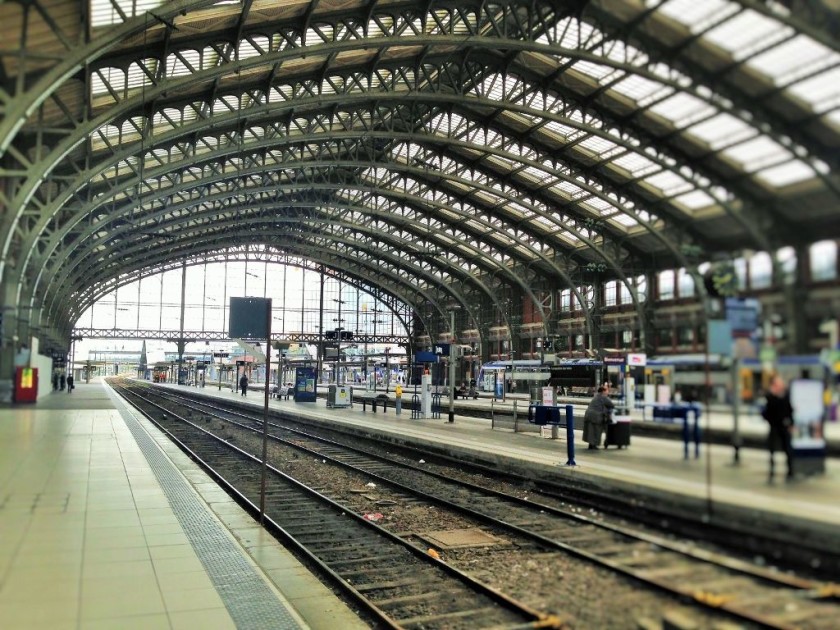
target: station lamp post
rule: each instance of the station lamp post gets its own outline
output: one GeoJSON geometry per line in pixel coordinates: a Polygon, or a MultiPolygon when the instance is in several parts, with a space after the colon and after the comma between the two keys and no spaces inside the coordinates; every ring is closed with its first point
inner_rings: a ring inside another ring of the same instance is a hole
{"type": "Polygon", "coordinates": [[[343,327],[342,310],[342,305],[346,302],[341,299],[341,290],[342,286],[339,281],[338,288],[338,298],[332,300],[338,304],[338,316],[332,320],[338,324],[335,330],[337,337],[337,353],[335,365],[335,380],[336,384],[340,384],[341,343],[343,327]]]}
{"type": "Polygon", "coordinates": [[[455,308],[450,311],[450,338],[449,361],[449,400],[448,423],[454,423],[454,406],[455,384],[455,367],[457,355],[455,328],[455,308]]]}

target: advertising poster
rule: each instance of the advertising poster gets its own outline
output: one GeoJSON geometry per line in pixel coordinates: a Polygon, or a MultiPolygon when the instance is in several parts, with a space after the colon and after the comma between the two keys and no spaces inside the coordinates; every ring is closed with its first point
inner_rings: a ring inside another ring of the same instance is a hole
{"type": "Polygon", "coordinates": [[[295,372],[296,376],[295,383],[294,398],[295,402],[315,402],[316,398],[316,369],[313,367],[296,367],[295,372]]]}
{"type": "Polygon", "coordinates": [[[821,381],[810,379],[796,379],[791,382],[790,389],[790,400],[793,410],[792,448],[796,450],[825,449],[825,442],[823,431],[823,416],[824,412],[823,385],[821,381]]]}

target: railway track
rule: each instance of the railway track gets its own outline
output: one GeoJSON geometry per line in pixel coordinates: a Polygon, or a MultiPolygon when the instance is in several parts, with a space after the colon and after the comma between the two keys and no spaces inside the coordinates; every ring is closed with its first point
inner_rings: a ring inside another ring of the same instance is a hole
{"type": "MultiPolygon", "coordinates": [[[[781,628],[834,628],[840,608],[834,605],[838,587],[769,570],[682,543],[612,524],[604,523],[580,514],[452,479],[415,465],[395,461],[379,454],[348,446],[293,428],[272,423],[273,439],[291,447],[362,473],[382,483],[390,484],[399,491],[457,511],[481,522],[531,540],[546,547],[570,553],[657,588],[692,600],[697,604],[764,627],[781,628]]],[[[243,430],[256,430],[252,422],[262,423],[243,413],[217,409],[207,404],[182,399],[177,402],[241,425],[243,430]]]]}
{"type": "MultiPolygon", "coordinates": [[[[445,563],[269,465],[264,518],[274,531],[312,561],[384,628],[559,628],[564,626],[557,617],[542,614],[486,586],[468,575],[445,563]]],[[[120,387],[119,391],[254,513],[260,493],[261,460],[147,397],[120,387]]]]}

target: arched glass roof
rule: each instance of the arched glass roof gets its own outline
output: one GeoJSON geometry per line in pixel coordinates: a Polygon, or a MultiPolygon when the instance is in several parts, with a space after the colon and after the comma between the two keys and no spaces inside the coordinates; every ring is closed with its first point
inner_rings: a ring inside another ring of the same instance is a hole
{"type": "Polygon", "coordinates": [[[47,7],[26,2],[0,4],[0,37],[20,47],[2,54],[3,248],[0,272],[20,303],[39,309],[43,324],[67,333],[69,302],[82,311],[103,288],[174,260],[250,242],[307,258],[381,288],[405,303],[439,311],[459,303],[474,321],[476,299],[494,302],[508,286],[534,299],[539,291],[581,286],[581,270],[599,264],[612,279],[663,268],[742,249],[769,250],[840,235],[837,167],[840,144],[840,18],[821,2],[737,0],[581,0],[566,2],[437,2],[421,5],[407,1],[245,2],[89,0],[86,23],[78,24],[78,2],[60,0],[47,7]]]}

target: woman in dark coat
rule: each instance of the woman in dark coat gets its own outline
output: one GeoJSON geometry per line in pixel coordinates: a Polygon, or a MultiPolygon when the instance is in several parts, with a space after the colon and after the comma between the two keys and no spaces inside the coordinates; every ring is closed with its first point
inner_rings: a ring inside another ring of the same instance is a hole
{"type": "Polygon", "coordinates": [[[784,381],[781,376],[777,375],[771,379],[769,390],[766,396],[766,405],[761,415],[769,422],[770,428],[768,435],[768,448],[770,452],[770,459],[769,482],[773,481],[775,465],[775,452],[779,450],[785,452],[787,465],[787,479],[791,480],[794,475],[792,461],[791,435],[790,430],[793,423],[792,415],[793,411],[784,381]]]}
{"type": "Polygon", "coordinates": [[[614,407],[613,401],[609,398],[607,386],[602,385],[598,389],[597,393],[590,403],[584,415],[583,436],[583,440],[589,444],[588,449],[593,450],[598,449],[600,444],[602,435],[610,416],[611,411],[614,407]]]}

